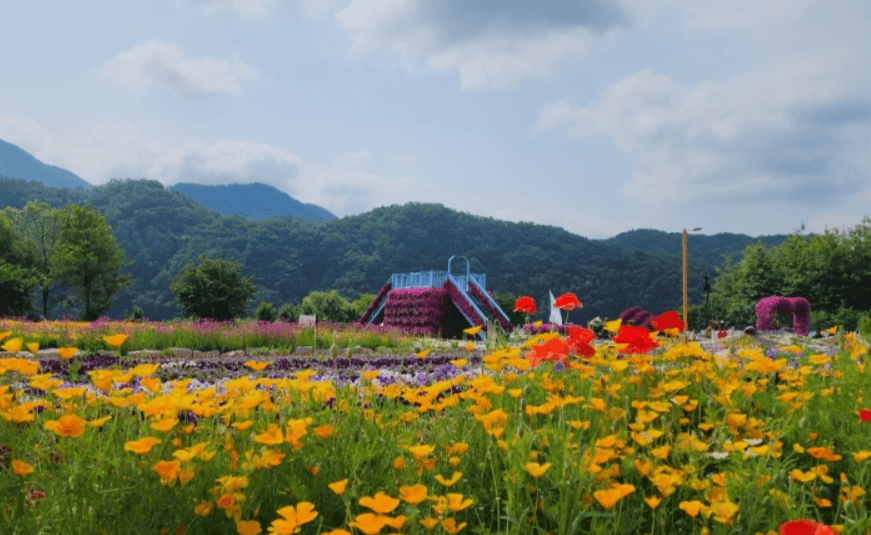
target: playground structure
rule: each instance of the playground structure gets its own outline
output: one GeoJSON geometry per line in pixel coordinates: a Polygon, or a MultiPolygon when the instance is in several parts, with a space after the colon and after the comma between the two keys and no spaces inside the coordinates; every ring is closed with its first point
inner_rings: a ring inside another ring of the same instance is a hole
{"type": "Polygon", "coordinates": [[[463,330],[471,326],[482,326],[477,336],[483,340],[488,322],[496,322],[508,333],[513,328],[506,314],[486,290],[486,275],[482,273],[471,273],[468,258],[455,256],[449,258],[447,271],[429,271],[395,274],[384,285],[369,307],[360,318],[360,322],[367,325],[375,323],[398,327],[419,334],[449,338],[461,337],[463,330]],[[451,275],[451,264],[455,257],[466,260],[466,272],[462,275],[451,275]]]}

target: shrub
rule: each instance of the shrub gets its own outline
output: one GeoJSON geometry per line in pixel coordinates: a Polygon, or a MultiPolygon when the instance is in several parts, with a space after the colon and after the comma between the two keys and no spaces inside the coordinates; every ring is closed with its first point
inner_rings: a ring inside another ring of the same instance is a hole
{"type": "Polygon", "coordinates": [[[285,303],[280,306],[277,313],[279,319],[286,322],[294,322],[298,321],[299,316],[299,312],[297,308],[293,304],[289,303],[285,303]]]}
{"type": "Polygon", "coordinates": [[[265,301],[261,301],[258,306],[255,312],[255,316],[257,320],[263,321],[274,322],[277,316],[276,311],[274,307],[271,303],[265,301]]]}
{"type": "Polygon", "coordinates": [[[357,316],[350,304],[339,294],[337,290],[333,290],[329,292],[317,291],[310,292],[303,300],[300,307],[300,313],[308,315],[316,315],[318,321],[330,321],[336,323],[343,323],[357,320],[359,316],[357,316]]]}

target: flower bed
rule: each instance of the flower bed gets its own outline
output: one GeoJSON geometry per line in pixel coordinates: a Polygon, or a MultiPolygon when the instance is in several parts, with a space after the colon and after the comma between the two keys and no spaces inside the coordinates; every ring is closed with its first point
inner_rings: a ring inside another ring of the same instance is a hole
{"type": "Polygon", "coordinates": [[[563,338],[549,334],[481,356],[473,353],[341,356],[335,361],[323,354],[226,362],[227,375],[211,385],[185,374],[168,375],[172,362],[109,357],[80,375],[89,385],[69,385],[62,369],[29,358],[0,358],[0,532],[5,533],[285,533],[498,533],[775,533],[782,523],[804,517],[849,534],[864,534],[869,528],[871,469],[871,395],[867,386],[867,349],[849,332],[830,355],[795,345],[762,350],[748,337],[715,355],[698,344],[669,339],[648,354],[619,354],[612,343],[596,344],[592,358],[569,356],[563,338]],[[430,377],[418,382],[407,379],[413,368],[435,360],[430,377]],[[533,346],[548,359],[533,370],[525,353],[533,346]],[[329,373],[346,363],[356,378],[337,381],[329,373]]]}
{"type": "Polygon", "coordinates": [[[452,338],[459,337],[466,326],[465,321],[451,301],[449,290],[444,288],[419,288],[391,290],[388,294],[384,312],[384,326],[391,326],[413,334],[428,336],[452,338]]]}

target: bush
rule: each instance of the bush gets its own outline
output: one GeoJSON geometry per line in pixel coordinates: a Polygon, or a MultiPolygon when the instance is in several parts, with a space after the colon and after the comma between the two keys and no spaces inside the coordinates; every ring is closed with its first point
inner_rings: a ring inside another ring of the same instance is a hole
{"type": "Polygon", "coordinates": [[[297,308],[293,304],[289,303],[285,303],[280,306],[277,313],[278,317],[281,321],[290,322],[297,322],[299,317],[299,312],[297,308]]]}
{"type": "Polygon", "coordinates": [[[835,312],[811,310],[811,329],[819,332],[832,326],[837,325],[840,331],[849,332],[855,332],[859,326],[860,319],[867,315],[867,312],[858,311],[851,308],[841,307],[835,312]]]}
{"type": "Polygon", "coordinates": [[[277,315],[276,311],[274,307],[271,303],[265,301],[261,301],[257,308],[255,312],[255,316],[257,320],[262,321],[275,322],[277,315]]]}
{"type": "Polygon", "coordinates": [[[339,294],[337,290],[333,290],[329,292],[312,291],[304,298],[300,307],[300,314],[311,315],[315,315],[318,321],[328,321],[336,323],[342,323],[356,321],[359,317],[349,303],[339,294]]]}
{"type": "Polygon", "coordinates": [[[256,289],[250,277],[241,277],[242,266],[234,260],[213,259],[200,255],[197,265],[191,262],[183,267],[170,287],[180,306],[187,309],[185,315],[224,321],[243,316],[256,289]]]}

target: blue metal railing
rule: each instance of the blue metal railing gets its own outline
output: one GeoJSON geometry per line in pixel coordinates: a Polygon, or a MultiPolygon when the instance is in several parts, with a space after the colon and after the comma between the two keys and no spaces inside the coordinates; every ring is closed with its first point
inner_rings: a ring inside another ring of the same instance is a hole
{"type": "MultiPolygon", "coordinates": [[[[437,287],[441,287],[448,278],[448,272],[431,270],[430,271],[396,274],[391,275],[392,289],[437,287]]],[[[471,278],[482,289],[486,289],[486,274],[470,273],[466,275],[458,275],[453,277],[458,287],[465,291],[471,278]]]]}

